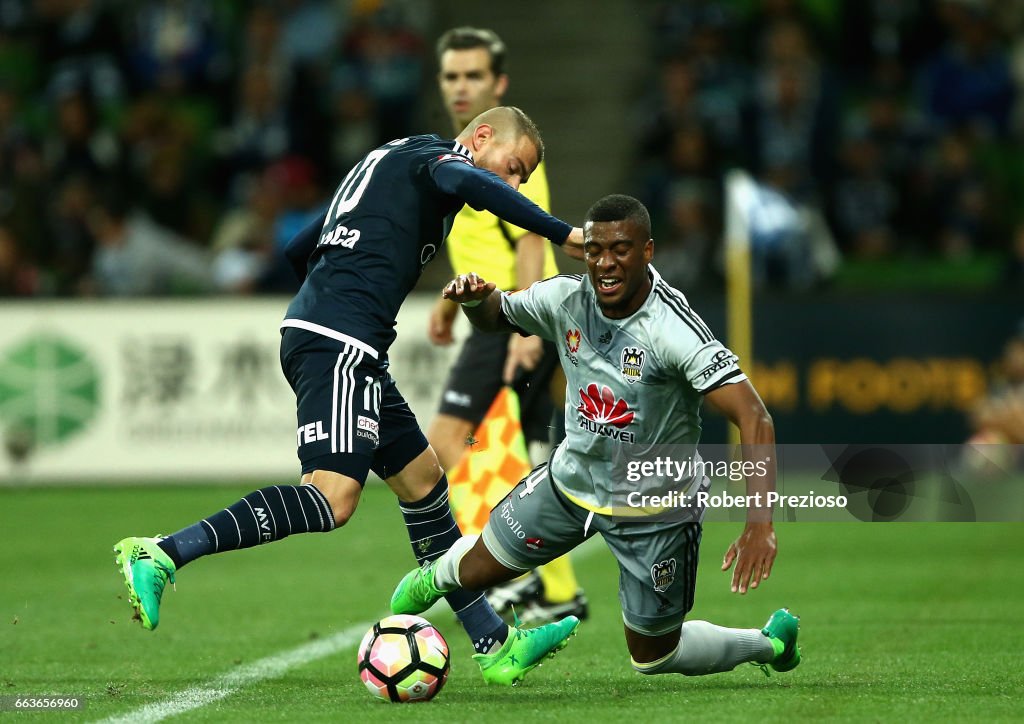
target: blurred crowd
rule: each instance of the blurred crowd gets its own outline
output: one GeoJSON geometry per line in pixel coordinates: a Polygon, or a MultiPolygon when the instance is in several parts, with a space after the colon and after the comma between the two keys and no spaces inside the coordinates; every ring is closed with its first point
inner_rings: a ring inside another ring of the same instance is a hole
{"type": "Polygon", "coordinates": [[[744,198],[758,282],[791,288],[813,287],[834,275],[841,259],[892,264],[893,260],[944,260],[953,266],[983,257],[997,259],[1001,281],[1020,287],[1024,279],[1024,4],[1018,0],[736,0],[666,0],[657,3],[654,32],[655,73],[646,86],[654,90],[637,102],[638,164],[635,181],[657,224],[662,271],[684,288],[721,270],[720,240],[727,201],[725,171],[739,167],[749,171],[756,186],[744,198]]]}
{"type": "Polygon", "coordinates": [[[978,443],[1010,443],[1024,446],[1024,320],[1015,332],[1005,343],[1002,355],[996,364],[997,371],[994,385],[987,395],[978,402],[972,411],[970,423],[974,433],[972,440],[978,443]]]}
{"type": "MultiPolygon", "coordinates": [[[[336,182],[369,147],[424,128],[420,108],[433,71],[431,1],[410,0],[0,0],[0,296],[153,295],[198,292],[249,293],[291,292],[296,285],[281,258],[282,243],[321,211],[336,182]]],[[[943,260],[953,265],[997,258],[1005,284],[1024,287],[1024,0],[651,0],[636,7],[651,18],[652,70],[634,102],[637,146],[630,186],[653,211],[661,272],[683,289],[721,275],[727,169],[746,168],[754,184],[743,200],[759,284],[808,289],[827,281],[845,261],[943,260]]]]}
{"type": "Polygon", "coordinates": [[[283,0],[259,3],[241,0],[0,0],[0,296],[153,295],[197,292],[290,292],[296,284],[280,258],[282,244],[317,214],[340,176],[371,147],[416,130],[418,102],[427,55],[424,43],[429,5],[412,0],[283,0]]]}
{"type": "Polygon", "coordinates": [[[1005,343],[1001,357],[995,362],[995,373],[991,387],[985,395],[976,401],[968,417],[971,433],[963,452],[963,462],[965,469],[973,473],[981,473],[989,477],[998,477],[1024,463],[1024,319],[1005,343]]]}

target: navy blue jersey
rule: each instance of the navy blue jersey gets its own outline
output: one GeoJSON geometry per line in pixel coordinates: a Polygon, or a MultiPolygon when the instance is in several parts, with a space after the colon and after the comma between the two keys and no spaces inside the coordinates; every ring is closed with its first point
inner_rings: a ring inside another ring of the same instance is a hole
{"type": "Polygon", "coordinates": [[[302,328],[354,344],[375,357],[383,357],[395,337],[394,329],[399,308],[416,283],[425,264],[436,255],[464,203],[488,209],[522,227],[561,242],[572,228],[542,211],[488,171],[474,167],[471,152],[458,142],[433,135],[420,135],[393,141],[371,152],[348,173],[336,191],[317,235],[315,227],[301,233],[289,246],[288,255],[300,276],[306,275],[302,287],[289,306],[283,326],[302,328]]]}

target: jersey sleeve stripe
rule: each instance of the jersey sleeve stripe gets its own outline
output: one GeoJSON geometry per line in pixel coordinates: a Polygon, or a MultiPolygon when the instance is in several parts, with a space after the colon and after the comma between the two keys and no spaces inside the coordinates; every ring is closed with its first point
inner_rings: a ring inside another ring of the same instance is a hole
{"type": "Polygon", "coordinates": [[[655,288],[655,292],[668,308],[676,314],[683,322],[687,324],[702,343],[707,343],[715,339],[706,330],[702,325],[698,325],[693,318],[693,315],[687,313],[679,301],[666,295],[659,285],[655,288]]]}
{"type": "Polygon", "coordinates": [[[699,316],[689,306],[681,295],[673,293],[671,289],[659,285],[659,290],[663,299],[668,305],[672,306],[688,319],[701,330],[707,338],[705,341],[715,340],[715,336],[699,316]]]}
{"type": "Polygon", "coordinates": [[[557,275],[536,281],[535,284],[540,284],[552,281],[558,279],[570,279],[577,282],[581,282],[583,277],[578,274],[557,274],[557,275]]]}
{"type": "Polygon", "coordinates": [[[707,394],[727,384],[731,384],[731,381],[739,382],[747,378],[741,369],[737,369],[715,381],[711,386],[698,391],[702,394],[707,394]],[[743,379],[735,379],[740,376],[743,379]]]}
{"type": "Polygon", "coordinates": [[[671,287],[661,286],[661,289],[670,297],[678,301],[685,311],[690,314],[696,323],[703,328],[709,337],[714,338],[714,335],[701,318],[688,304],[684,296],[679,292],[671,287]]]}

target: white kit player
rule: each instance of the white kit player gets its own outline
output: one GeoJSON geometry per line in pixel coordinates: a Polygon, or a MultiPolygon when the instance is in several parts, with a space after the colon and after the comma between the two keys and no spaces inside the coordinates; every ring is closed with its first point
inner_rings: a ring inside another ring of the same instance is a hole
{"type": "MultiPolygon", "coordinates": [[[[689,305],[684,295],[667,284],[650,265],[655,252],[647,209],[633,197],[612,194],[590,208],[584,227],[586,275],[561,275],[536,283],[524,291],[506,293],[474,274],[460,275],[445,287],[444,296],[462,304],[469,321],[484,331],[514,330],[556,342],[567,381],[565,419],[567,436],[548,462],[532,471],[495,507],[481,536],[465,536],[439,559],[406,575],[390,601],[394,613],[421,613],[454,589],[484,590],[564,554],[598,532],[616,557],[620,571],[620,598],[626,639],[634,668],[644,674],[676,673],[698,675],[728,671],[745,661],[787,672],[799,665],[798,619],[786,609],[777,610],[762,629],[734,629],[683,619],[692,608],[702,524],[699,515],[623,515],[623,503],[635,486],[623,473],[623,458],[643,449],[694,451],[701,432],[702,401],[737,425],[747,462],[747,493],[764,501],[775,486],[774,425],[758,394],[739,367],[737,357],[721,344],[689,305]]],[[[721,569],[735,565],[730,590],[743,594],[769,576],[777,550],[770,509],[751,505],[743,532],[728,548],[721,569]]],[[[709,483],[700,473],[675,483],[675,492],[691,495],[709,483]]]]}

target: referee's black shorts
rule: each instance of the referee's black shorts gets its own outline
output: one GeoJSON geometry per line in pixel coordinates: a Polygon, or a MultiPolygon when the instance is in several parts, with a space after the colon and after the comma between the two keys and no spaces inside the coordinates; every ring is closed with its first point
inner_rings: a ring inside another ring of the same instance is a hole
{"type": "MultiPolygon", "coordinates": [[[[503,385],[502,377],[511,333],[484,333],[474,328],[464,343],[450,373],[441,397],[439,412],[470,422],[475,428],[482,420],[503,385]]],[[[544,355],[534,371],[519,370],[512,386],[520,397],[522,427],[527,441],[549,442],[552,415],[554,410],[550,395],[550,384],[553,373],[559,363],[557,349],[553,343],[544,340],[544,355]]]]}

